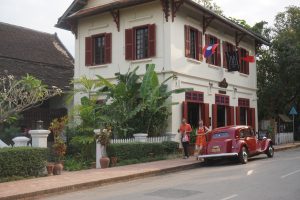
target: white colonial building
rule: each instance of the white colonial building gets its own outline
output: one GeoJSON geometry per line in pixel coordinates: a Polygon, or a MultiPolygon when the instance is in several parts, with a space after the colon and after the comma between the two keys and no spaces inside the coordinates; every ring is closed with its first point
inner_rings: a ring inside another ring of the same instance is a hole
{"type": "MultiPolygon", "coordinates": [[[[113,80],[116,72],[126,73],[130,69],[140,65],[139,74],[144,74],[146,64],[154,63],[157,71],[162,79],[171,75],[177,76],[169,82],[169,89],[194,87],[194,91],[172,96],[172,101],[181,103],[172,107],[172,115],[169,121],[168,132],[176,133],[182,117],[187,118],[190,123],[195,126],[199,119],[203,119],[205,124],[213,128],[226,125],[247,124],[257,128],[257,80],[256,63],[248,63],[240,60],[240,72],[228,72],[225,56],[225,52],[237,48],[241,59],[246,55],[255,55],[256,49],[260,44],[269,44],[267,40],[221,16],[214,13],[191,0],[75,0],[59,20],[56,26],[74,32],[76,39],[75,62],[75,79],[85,75],[93,79],[97,75],[113,80]],[[205,44],[220,44],[215,54],[206,60],[202,55],[202,48],[205,44]]],[[[75,104],[80,100],[75,97],[75,104]]]]}

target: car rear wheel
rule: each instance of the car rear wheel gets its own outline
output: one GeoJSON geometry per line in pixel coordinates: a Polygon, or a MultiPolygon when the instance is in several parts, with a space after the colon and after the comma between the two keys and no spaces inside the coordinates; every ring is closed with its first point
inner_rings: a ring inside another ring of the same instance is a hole
{"type": "Polygon", "coordinates": [[[272,145],[273,144],[269,144],[268,148],[267,149],[266,153],[269,158],[272,158],[274,155],[274,149],[272,145]]]}
{"type": "Polygon", "coordinates": [[[239,162],[243,164],[246,164],[248,161],[248,152],[246,148],[247,147],[242,147],[242,148],[239,154],[238,159],[239,157],[239,162]]]}

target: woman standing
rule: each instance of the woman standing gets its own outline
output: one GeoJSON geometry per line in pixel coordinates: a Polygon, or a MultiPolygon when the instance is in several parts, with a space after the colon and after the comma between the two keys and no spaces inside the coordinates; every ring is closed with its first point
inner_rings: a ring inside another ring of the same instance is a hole
{"type": "Polygon", "coordinates": [[[181,135],[181,140],[184,152],[184,157],[182,158],[186,159],[189,158],[188,149],[190,138],[190,134],[192,130],[190,124],[187,123],[186,119],[183,118],[182,121],[181,125],[178,131],[181,135]]]}
{"type": "Polygon", "coordinates": [[[198,161],[198,155],[202,154],[203,149],[206,144],[206,137],[205,135],[208,130],[208,128],[207,127],[203,125],[203,120],[200,120],[199,122],[199,126],[197,130],[196,145],[196,154],[197,158],[196,158],[198,161]]]}

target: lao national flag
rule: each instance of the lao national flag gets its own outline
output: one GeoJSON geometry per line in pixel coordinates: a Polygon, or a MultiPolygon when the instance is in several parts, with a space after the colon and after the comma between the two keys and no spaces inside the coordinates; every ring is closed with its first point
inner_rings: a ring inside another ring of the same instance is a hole
{"type": "Polygon", "coordinates": [[[203,54],[205,58],[207,58],[214,54],[216,50],[216,48],[217,48],[219,44],[210,44],[212,45],[208,45],[204,46],[203,50],[203,54]]]}
{"type": "Polygon", "coordinates": [[[248,56],[240,58],[245,61],[250,63],[254,63],[255,61],[255,60],[254,56],[248,56]]]}

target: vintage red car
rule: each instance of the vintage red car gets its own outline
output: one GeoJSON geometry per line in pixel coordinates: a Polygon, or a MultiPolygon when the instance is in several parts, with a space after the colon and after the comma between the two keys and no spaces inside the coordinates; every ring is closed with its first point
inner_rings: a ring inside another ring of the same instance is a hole
{"type": "Polygon", "coordinates": [[[224,127],[217,128],[213,130],[206,135],[207,140],[207,144],[203,150],[203,154],[198,157],[203,158],[206,163],[208,163],[214,160],[222,158],[236,158],[240,163],[245,164],[248,162],[248,158],[254,156],[261,154],[266,154],[269,158],[273,157],[274,153],[273,143],[272,140],[266,137],[258,137],[252,127],[248,126],[228,126],[224,127]]]}

